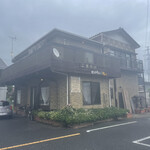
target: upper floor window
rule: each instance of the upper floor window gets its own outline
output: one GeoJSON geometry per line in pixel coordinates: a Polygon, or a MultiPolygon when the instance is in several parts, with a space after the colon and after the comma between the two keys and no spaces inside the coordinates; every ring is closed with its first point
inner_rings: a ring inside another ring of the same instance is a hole
{"type": "Polygon", "coordinates": [[[126,63],[128,69],[129,68],[131,67],[131,58],[129,54],[126,54],[126,61],[127,65],[126,63]]]}
{"type": "Polygon", "coordinates": [[[93,54],[89,52],[85,52],[84,59],[85,64],[86,63],[93,64],[94,62],[94,58],[93,54]]]}

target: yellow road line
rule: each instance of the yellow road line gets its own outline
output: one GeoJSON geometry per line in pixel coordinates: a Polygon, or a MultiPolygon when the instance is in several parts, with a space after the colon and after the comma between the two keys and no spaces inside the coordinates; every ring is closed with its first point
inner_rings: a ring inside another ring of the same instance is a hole
{"type": "Polygon", "coordinates": [[[50,141],[61,139],[71,137],[80,135],[80,133],[76,133],[76,134],[67,135],[54,138],[47,139],[39,141],[37,141],[29,143],[22,144],[8,147],[2,148],[0,148],[0,150],[6,150],[15,148],[27,146],[36,144],[50,141]]]}

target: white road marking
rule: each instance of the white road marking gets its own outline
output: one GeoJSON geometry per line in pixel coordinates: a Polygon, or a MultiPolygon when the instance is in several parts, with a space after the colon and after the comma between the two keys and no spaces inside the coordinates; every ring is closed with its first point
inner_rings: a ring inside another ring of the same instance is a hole
{"type": "Polygon", "coordinates": [[[150,139],[150,136],[143,138],[132,142],[132,143],[137,144],[144,146],[150,147],[150,145],[149,144],[141,143],[141,142],[146,140],[149,139],[150,139]]]}
{"type": "Polygon", "coordinates": [[[106,129],[116,127],[126,125],[137,123],[137,121],[134,121],[130,122],[119,124],[108,126],[94,129],[88,130],[85,132],[93,132],[94,131],[106,129]]]}

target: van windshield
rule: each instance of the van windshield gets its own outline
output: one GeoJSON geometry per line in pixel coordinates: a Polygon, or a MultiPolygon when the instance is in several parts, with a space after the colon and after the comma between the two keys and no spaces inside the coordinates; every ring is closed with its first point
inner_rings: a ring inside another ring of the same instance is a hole
{"type": "Polygon", "coordinates": [[[9,106],[9,102],[6,101],[4,102],[1,101],[0,104],[0,106],[9,106]]]}

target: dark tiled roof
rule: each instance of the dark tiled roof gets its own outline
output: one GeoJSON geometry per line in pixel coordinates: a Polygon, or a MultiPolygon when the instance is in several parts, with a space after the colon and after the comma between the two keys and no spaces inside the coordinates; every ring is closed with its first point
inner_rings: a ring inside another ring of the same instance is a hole
{"type": "Polygon", "coordinates": [[[0,69],[5,69],[7,66],[1,58],[0,59],[0,69]]]}
{"type": "Polygon", "coordinates": [[[47,34],[34,43],[26,49],[19,54],[13,58],[12,62],[15,63],[16,61],[17,60],[18,60],[21,55],[26,52],[33,46],[42,40],[48,37],[49,36],[54,36],[56,34],[68,35],[69,36],[73,38],[73,37],[76,38],[77,38],[84,41],[89,41],[91,43],[99,45],[101,44],[98,42],[85,37],[78,35],[68,32],[58,29],[54,29],[47,34]]]}

